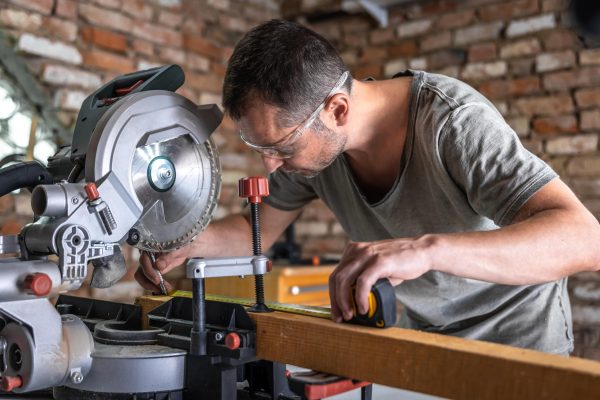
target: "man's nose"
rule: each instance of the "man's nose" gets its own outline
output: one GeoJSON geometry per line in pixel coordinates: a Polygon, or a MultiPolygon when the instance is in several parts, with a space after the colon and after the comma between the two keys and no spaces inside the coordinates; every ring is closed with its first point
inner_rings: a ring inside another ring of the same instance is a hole
{"type": "Polygon", "coordinates": [[[262,159],[265,169],[268,174],[270,174],[276,171],[280,166],[284,164],[284,161],[281,159],[270,157],[266,155],[261,155],[262,159]]]}

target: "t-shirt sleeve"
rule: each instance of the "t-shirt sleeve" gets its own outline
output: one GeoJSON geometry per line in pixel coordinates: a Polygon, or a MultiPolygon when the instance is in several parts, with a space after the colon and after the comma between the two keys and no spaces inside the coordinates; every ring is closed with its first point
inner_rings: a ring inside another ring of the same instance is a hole
{"type": "Polygon", "coordinates": [[[286,211],[296,210],[302,207],[318,197],[308,179],[299,174],[287,173],[278,170],[269,175],[269,190],[270,194],[263,200],[268,204],[275,208],[286,211]]]}
{"type": "Polygon", "coordinates": [[[557,177],[556,173],[543,161],[524,148],[514,130],[506,123],[501,115],[492,107],[484,103],[469,103],[458,108],[452,112],[440,135],[439,150],[442,161],[451,177],[464,192],[472,208],[479,214],[490,218],[499,226],[509,225],[518,211],[540,188],[557,177]]]}

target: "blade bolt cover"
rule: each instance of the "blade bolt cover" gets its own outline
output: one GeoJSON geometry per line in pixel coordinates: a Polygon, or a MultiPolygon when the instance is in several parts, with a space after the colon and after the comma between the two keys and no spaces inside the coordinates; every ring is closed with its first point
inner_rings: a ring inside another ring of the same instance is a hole
{"type": "Polygon", "coordinates": [[[91,183],[86,184],[84,188],[89,200],[89,201],[93,201],[99,198],[100,196],[95,183],[91,182],[91,183]]]}
{"type": "Polygon", "coordinates": [[[47,274],[43,273],[36,273],[26,276],[24,283],[25,289],[35,296],[45,296],[49,294],[52,288],[52,280],[47,274]]]}
{"type": "Polygon", "coordinates": [[[241,342],[240,338],[238,334],[234,332],[233,332],[226,334],[225,341],[226,347],[227,347],[231,350],[235,350],[239,348],[241,343],[241,342]]]}
{"type": "Polygon", "coordinates": [[[267,178],[259,176],[249,177],[243,178],[239,180],[239,197],[247,198],[250,203],[258,203],[262,202],[262,197],[268,196],[269,194],[268,182],[267,178]]]}
{"type": "Polygon", "coordinates": [[[19,376],[4,376],[0,379],[2,380],[1,385],[3,391],[6,392],[11,392],[15,389],[21,387],[23,383],[21,377],[19,376]]]}

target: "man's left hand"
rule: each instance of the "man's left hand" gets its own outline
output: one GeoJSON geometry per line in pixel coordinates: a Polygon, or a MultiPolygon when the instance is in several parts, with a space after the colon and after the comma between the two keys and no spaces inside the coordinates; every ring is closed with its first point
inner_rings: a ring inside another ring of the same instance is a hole
{"type": "Polygon", "coordinates": [[[368,312],[368,295],[376,281],[381,278],[388,278],[393,286],[397,285],[404,281],[417,278],[432,269],[431,260],[429,252],[434,242],[433,236],[426,235],[418,238],[394,239],[371,242],[350,242],[347,246],[339,264],[329,278],[329,286],[332,311],[332,319],[336,322],[352,319],[353,315],[353,310],[351,301],[352,285],[356,284],[355,298],[358,314],[364,314],[368,312]]]}

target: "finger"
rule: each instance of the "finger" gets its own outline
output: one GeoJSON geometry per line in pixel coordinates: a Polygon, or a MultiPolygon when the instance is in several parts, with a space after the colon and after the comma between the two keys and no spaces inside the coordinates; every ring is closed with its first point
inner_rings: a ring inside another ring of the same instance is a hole
{"type": "Polygon", "coordinates": [[[134,275],[134,277],[139,284],[145,289],[150,291],[154,293],[156,293],[160,292],[160,290],[158,286],[153,283],[148,279],[143,271],[142,267],[140,265],[136,271],[134,275]]]}
{"type": "Polygon", "coordinates": [[[352,318],[353,314],[352,299],[352,285],[355,281],[358,271],[356,266],[350,266],[345,269],[343,274],[340,273],[336,283],[335,291],[336,295],[336,301],[344,320],[348,320],[352,318]]]}
{"type": "Polygon", "coordinates": [[[362,315],[367,314],[369,307],[369,303],[368,298],[374,284],[381,278],[387,278],[381,268],[378,268],[373,266],[366,269],[357,277],[355,299],[358,312],[362,315]]]}
{"type": "Polygon", "coordinates": [[[176,267],[181,265],[185,261],[189,254],[189,245],[167,253],[162,253],[157,257],[156,264],[156,268],[161,271],[165,273],[176,267]]]}
{"type": "Polygon", "coordinates": [[[335,271],[329,276],[329,291],[331,307],[331,315],[334,322],[338,323],[342,321],[341,313],[339,308],[336,303],[335,284],[335,271]]]}

